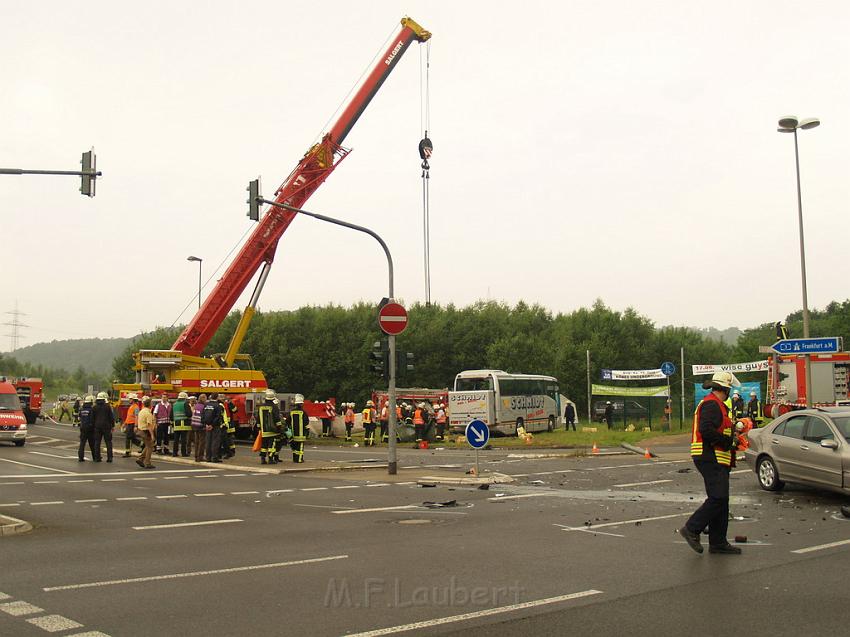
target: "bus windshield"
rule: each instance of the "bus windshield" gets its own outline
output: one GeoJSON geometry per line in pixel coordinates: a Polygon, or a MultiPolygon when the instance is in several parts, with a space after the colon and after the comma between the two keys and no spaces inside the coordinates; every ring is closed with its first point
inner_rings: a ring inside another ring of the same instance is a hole
{"type": "Polygon", "coordinates": [[[493,378],[489,376],[484,378],[456,378],[455,387],[455,391],[489,391],[494,389],[493,378]]]}

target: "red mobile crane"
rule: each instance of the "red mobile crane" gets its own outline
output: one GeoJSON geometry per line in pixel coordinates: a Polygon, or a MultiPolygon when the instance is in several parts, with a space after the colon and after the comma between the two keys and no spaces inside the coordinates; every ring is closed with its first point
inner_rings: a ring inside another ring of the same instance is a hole
{"type": "MultiPolygon", "coordinates": [[[[135,354],[136,383],[130,384],[115,384],[114,388],[120,396],[130,392],[216,391],[223,393],[238,394],[265,389],[267,384],[261,372],[254,370],[249,356],[238,352],[273,262],[278,242],[296,214],[276,207],[270,207],[204,303],[169,350],[144,350],[135,354]],[[258,270],[259,274],[254,291],[225,354],[204,358],[201,353],[258,270]],[[236,361],[241,361],[246,369],[236,368],[236,361]]],[[[402,27],[336,122],[319,143],[313,145],[275,193],[275,201],[300,208],[350,152],[342,143],[370,102],[413,41],[426,42],[432,34],[406,16],[401,22],[402,27]]]]}

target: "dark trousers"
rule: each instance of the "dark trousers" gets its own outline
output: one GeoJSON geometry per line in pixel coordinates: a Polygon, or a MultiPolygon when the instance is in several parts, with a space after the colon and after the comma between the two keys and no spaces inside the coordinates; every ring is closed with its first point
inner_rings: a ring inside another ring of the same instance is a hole
{"type": "Polygon", "coordinates": [[[110,426],[105,428],[95,427],[95,446],[94,451],[96,451],[96,460],[100,460],[101,456],[101,444],[103,440],[105,442],[107,453],[107,460],[112,462],[113,455],[112,426],[110,426]]]}
{"type": "Polygon", "coordinates": [[[182,430],[174,430],[173,449],[173,455],[178,456],[178,445],[180,450],[180,454],[184,457],[188,456],[188,451],[187,447],[190,431],[182,430]]]}
{"type": "Polygon", "coordinates": [[[373,423],[364,423],[364,446],[375,446],[375,433],[376,425],[373,423]]]}
{"type": "Polygon", "coordinates": [[[228,429],[223,427],[222,429],[221,440],[220,455],[223,456],[230,457],[235,454],[235,450],[234,433],[231,433],[228,429]]]}
{"type": "Polygon", "coordinates": [[[138,437],[136,433],[136,429],[134,424],[127,424],[124,429],[125,435],[125,453],[129,454],[131,450],[131,445],[135,444],[140,447],[142,446],[142,440],[138,437]]]}
{"type": "Polygon", "coordinates": [[[729,490],[730,468],[709,460],[696,457],[694,463],[697,469],[703,477],[707,498],[697,511],[690,517],[685,526],[689,531],[699,534],[707,528],[709,536],[709,544],[715,546],[727,544],[727,537],[729,506],[729,490]]]}
{"type": "Polygon", "coordinates": [[[221,426],[213,425],[211,429],[206,431],[206,461],[208,462],[221,459],[221,426]]]}
{"type": "Polygon", "coordinates": [[[168,429],[170,424],[171,423],[166,422],[162,423],[158,423],[156,430],[156,446],[159,453],[166,453],[168,449],[169,439],[168,429]]]}
{"type": "Polygon", "coordinates": [[[332,431],[332,420],[329,418],[322,418],[322,436],[329,437],[327,436],[332,436],[333,432],[332,431]]]}
{"type": "Polygon", "coordinates": [[[351,440],[351,435],[353,427],[353,423],[345,423],[345,432],[346,430],[345,438],[346,442],[351,440]]]}
{"type": "Polygon", "coordinates": [[[381,442],[384,443],[388,442],[389,437],[388,434],[388,421],[381,420],[380,423],[380,430],[381,442]]]}
{"type": "Polygon", "coordinates": [[[445,424],[446,423],[437,423],[436,426],[436,439],[441,441],[444,440],[445,424]]]}
{"type": "Polygon", "coordinates": [[[576,431],[575,419],[568,419],[566,420],[565,429],[567,431],[569,431],[571,426],[573,431],[576,431]]]}
{"type": "Polygon", "coordinates": [[[193,429],[192,433],[192,444],[194,448],[194,457],[195,461],[202,461],[204,458],[205,445],[206,437],[206,433],[204,429],[193,429]]]}
{"type": "Polygon", "coordinates": [[[425,430],[425,423],[421,424],[415,424],[414,427],[415,434],[415,438],[417,442],[424,440],[425,430]]]}
{"type": "Polygon", "coordinates": [[[293,463],[304,463],[304,441],[292,441],[290,444],[293,454],[293,463]]]}
{"type": "Polygon", "coordinates": [[[95,434],[93,425],[84,425],[80,427],[80,440],[78,454],[80,460],[84,459],[86,443],[88,444],[91,454],[93,460],[100,455],[96,452],[95,441],[95,434]]]}

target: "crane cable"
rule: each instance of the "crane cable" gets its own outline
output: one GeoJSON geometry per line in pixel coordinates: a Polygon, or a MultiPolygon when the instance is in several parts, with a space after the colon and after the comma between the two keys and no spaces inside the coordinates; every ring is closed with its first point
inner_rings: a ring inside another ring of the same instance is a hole
{"type": "Polygon", "coordinates": [[[418,147],[421,162],[421,170],[423,201],[423,241],[425,284],[425,298],[426,306],[430,305],[431,290],[430,271],[430,195],[429,191],[430,173],[429,159],[433,151],[433,145],[428,135],[430,124],[430,39],[425,45],[424,82],[424,97],[423,93],[423,74],[422,47],[420,47],[420,125],[423,132],[423,137],[420,141],[418,147]]]}

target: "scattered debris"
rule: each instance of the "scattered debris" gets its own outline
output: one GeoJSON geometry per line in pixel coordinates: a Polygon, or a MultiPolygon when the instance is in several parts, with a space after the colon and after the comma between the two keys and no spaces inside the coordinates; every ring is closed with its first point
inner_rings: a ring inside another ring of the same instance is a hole
{"type": "Polygon", "coordinates": [[[677,470],[677,473],[687,473],[691,472],[692,469],[690,467],[687,467],[677,470]]]}
{"type": "Polygon", "coordinates": [[[427,501],[422,503],[422,506],[433,509],[437,508],[456,507],[457,505],[457,500],[452,500],[444,502],[433,502],[427,501]]]}
{"type": "Polygon", "coordinates": [[[436,483],[419,483],[418,486],[424,488],[434,488],[437,486],[436,483]]]}
{"type": "Polygon", "coordinates": [[[746,535],[736,535],[733,540],[737,543],[746,543],[748,539],[746,535]]]}
{"type": "Polygon", "coordinates": [[[541,485],[545,484],[545,482],[541,480],[534,480],[529,482],[531,483],[529,484],[536,485],[541,485]]]}
{"type": "Polygon", "coordinates": [[[489,490],[490,485],[488,484],[482,484],[478,486],[479,491],[480,490],[489,490]]]}

